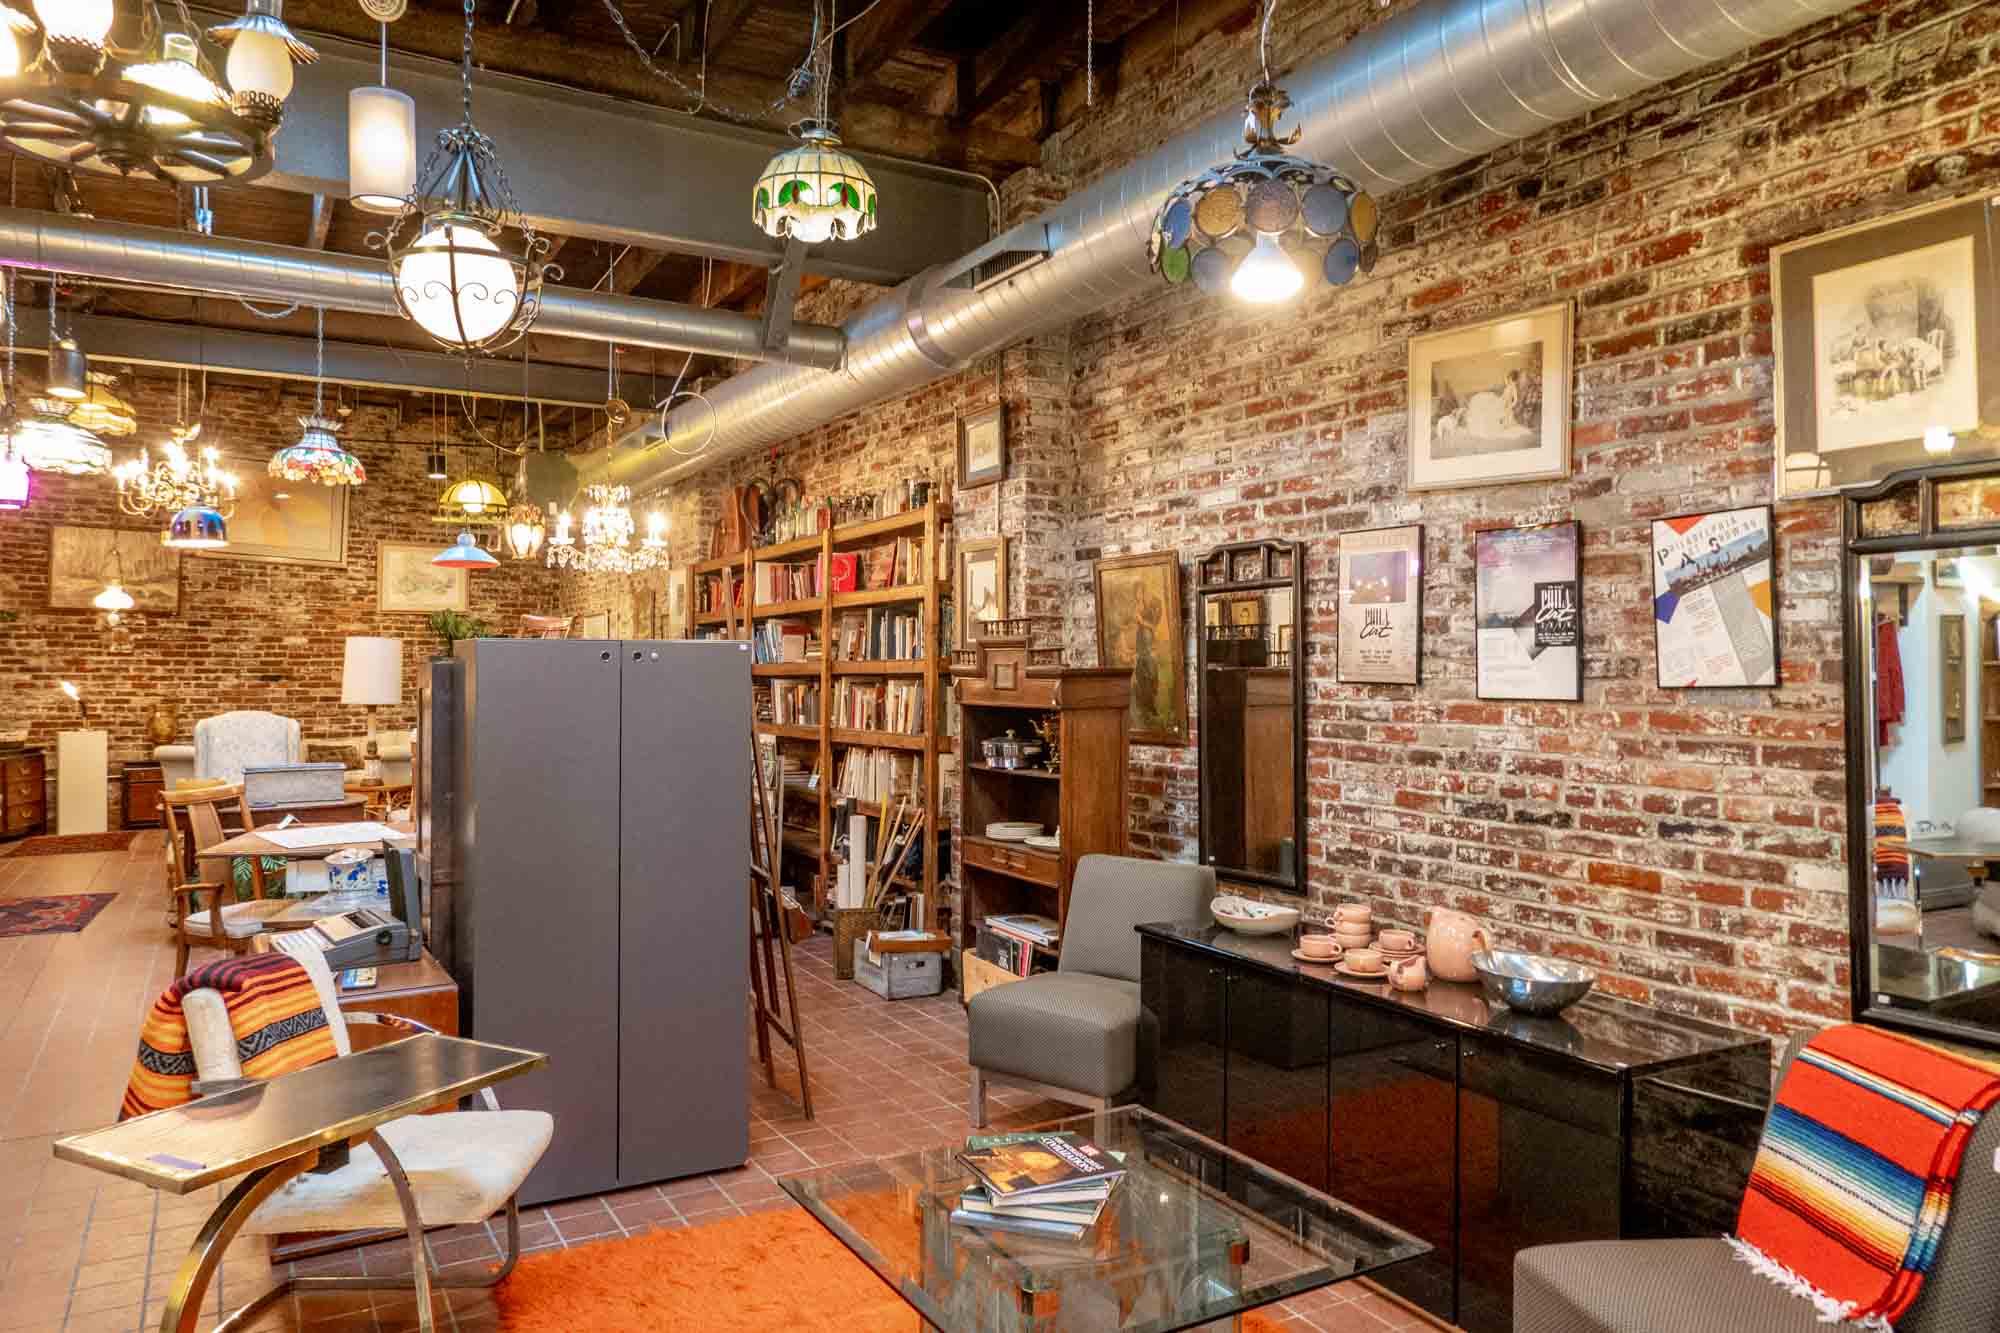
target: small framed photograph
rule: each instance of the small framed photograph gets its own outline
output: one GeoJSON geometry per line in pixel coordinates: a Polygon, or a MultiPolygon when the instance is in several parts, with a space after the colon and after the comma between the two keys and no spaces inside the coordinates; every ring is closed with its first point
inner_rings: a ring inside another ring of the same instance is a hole
{"type": "Polygon", "coordinates": [[[583,614],[580,620],[579,637],[585,639],[609,639],[611,635],[611,614],[608,609],[583,614]]]}
{"type": "Polygon", "coordinates": [[[442,610],[466,611],[468,607],[467,570],[441,567],[430,563],[443,547],[435,543],[382,542],[377,545],[378,583],[378,610],[384,613],[429,613],[442,610]]]}
{"type": "Polygon", "coordinates": [[[1772,510],[1767,505],[1652,520],[1651,531],[1657,683],[1662,688],[1711,688],[1776,686],[1778,682],[1772,510]]]}
{"type": "Polygon", "coordinates": [[[1582,639],[1580,585],[1580,524],[1572,520],[1539,527],[1482,531],[1475,536],[1476,695],[1483,700],[1540,700],[1579,701],[1582,697],[1582,639]]]}
{"type": "Polygon", "coordinates": [[[1565,478],[1570,472],[1570,376],[1572,312],[1566,301],[1463,328],[1410,338],[1408,357],[1409,442],[1409,490],[1416,491],[1565,478]]]}
{"type": "Polygon", "coordinates": [[[1007,538],[1000,537],[959,543],[956,597],[957,649],[970,649],[982,633],[982,622],[1007,618],[1007,538]]]}
{"type": "Polygon", "coordinates": [[[961,490],[1004,480],[1006,471],[1005,404],[997,404],[991,408],[959,419],[957,450],[957,485],[961,490]]]}
{"type": "Polygon", "coordinates": [[[1339,597],[1337,681],[1341,683],[1421,684],[1422,572],[1423,525],[1406,526],[1342,533],[1337,584],[1339,597]]]}

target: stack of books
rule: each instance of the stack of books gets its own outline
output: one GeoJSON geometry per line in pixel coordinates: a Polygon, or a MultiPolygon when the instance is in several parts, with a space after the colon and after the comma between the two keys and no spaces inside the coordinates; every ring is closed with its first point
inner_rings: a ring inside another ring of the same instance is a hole
{"type": "Polygon", "coordinates": [[[1061,928],[1056,920],[1037,914],[987,915],[982,923],[994,938],[997,956],[986,959],[1023,977],[1032,975],[1035,950],[1044,950],[1051,960],[1060,954],[1061,928]]]}
{"type": "Polygon", "coordinates": [[[1066,1239],[1081,1238],[1093,1228],[1125,1172],[1118,1157],[1073,1131],[1048,1131],[971,1137],[957,1158],[980,1182],[963,1190],[949,1220],[960,1225],[1066,1239]]]}

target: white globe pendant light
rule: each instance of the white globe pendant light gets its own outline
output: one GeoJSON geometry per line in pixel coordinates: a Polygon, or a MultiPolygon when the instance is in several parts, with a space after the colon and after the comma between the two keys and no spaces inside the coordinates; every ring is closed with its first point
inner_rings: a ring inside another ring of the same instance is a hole
{"type": "Polygon", "coordinates": [[[229,23],[210,28],[207,35],[229,47],[223,72],[232,92],[232,105],[238,116],[274,124],[282,118],[284,102],[294,87],[293,63],[315,64],[318,52],[291,32],[282,19],[282,0],[248,0],[245,14],[229,23]]]}
{"type": "Polygon", "coordinates": [[[447,218],[429,223],[409,249],[395,261],[396,285],[408,315],[432,337],[453,347],[482,347],[508,327],[518,312],[521,294],[516,266],[485,233],[468,221],[447,218]]]}

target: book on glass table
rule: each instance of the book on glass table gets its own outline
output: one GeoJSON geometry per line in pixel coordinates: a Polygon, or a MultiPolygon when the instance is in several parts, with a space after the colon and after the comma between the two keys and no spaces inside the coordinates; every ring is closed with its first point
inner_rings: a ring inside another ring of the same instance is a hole
{"type": "Polygon", "coordinates": [[[958,1156],[961,1163],[980,1179],[991,1201],[1001,1205],[1089,1183],[1111,1184],[1123,1176],[1124,1169],[1117,1159],[1082,1135],[1071,1130],[974,1137],[958,1156]]]}
{"type": "Polygon", "coordinates": [[[1027,1235],[1075,1240],[1082,1238],[1090,1228],[1086,1225],[1056,1222],[1010,1215],[971,1211],[961,1206],[951,1212],[949,1220],[955,1225],[1027,1235]]]}
{"type": "Polygon", "coordinates": [[[1087,1228],[1096,1223],[1109,1199],[1108,1187],[1089,1198],[1065,1199],[1046,1199],[1038,1197],[1001,1204],[994,1202],[984,1188],[976,1186],[962,1190],[959,1206],[960,1212],[1004,1219],[1021,1219],[1052,1222],[1087,1228]]]}

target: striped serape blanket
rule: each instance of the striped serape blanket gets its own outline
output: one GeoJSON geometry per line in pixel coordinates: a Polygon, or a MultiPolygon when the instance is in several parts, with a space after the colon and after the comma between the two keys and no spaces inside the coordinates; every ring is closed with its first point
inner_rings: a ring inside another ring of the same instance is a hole
{"type": "Polygon", "coordinates": [[[1906,817],[1901,802],[1891,799],[1877,801],[1874,806],[1874,837],[1873,841],[1877,891],[1885,896],[1907,896],[1910,878],[1910,857],[1906,817]]]}
{"type": "Polygon", "coordinates": [[[1776,1099],[1754,1166],[1732,1243],[1740,1257],[1771,1279],[1813,1302],[1826,1322],[1850,1321],[1867,1328],[1886,1331],[1912,1306],[1937,1256],[1962,1158],[1982,1115],[2000,1096],[2000,1068],[1889,1031],[1849,1024],[1822,1031],[1795,1057],[1776,1099]]]}
{"type": "Polygon", "coordinates": [[[225,1001],[244,1078],[267,1078],[313,1065],[337,1055],[332,1032],[309,974],[297,960],[282,952],[231,958],[198,967],[175,981],[154,1003],[142,1027],[138,1054],[120,1110],[119,1120],[190,1102],[196,1069],[182,1003],[190,992],[215,989],[225,1001]]]}

